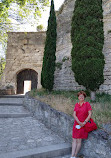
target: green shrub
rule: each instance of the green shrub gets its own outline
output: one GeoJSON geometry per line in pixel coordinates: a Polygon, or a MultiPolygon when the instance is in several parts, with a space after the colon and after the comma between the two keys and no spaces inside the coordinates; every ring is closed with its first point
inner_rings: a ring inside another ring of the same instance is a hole
{"type": "Polygon", "coordinates": [[[61,62],[57,62],[56,65],[57,68],[61,70],[62,68],[62,63],[61,62]]]}
{"type": "Polygon", "coordinates": [[[62,62],[64,62],[70,59],[68,58],[70,57],[65,56],[62,60],[62,62]]]}

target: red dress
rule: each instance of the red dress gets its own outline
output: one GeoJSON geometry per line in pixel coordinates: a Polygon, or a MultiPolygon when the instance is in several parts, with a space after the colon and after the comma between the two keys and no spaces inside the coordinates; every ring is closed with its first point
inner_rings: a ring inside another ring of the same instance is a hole
{"type": "MultiPolygon", "coordinates": [[[[76,103],[74,109],[75,112],[76,110],[76,115],[78,118],[80,122],[84,122],[85,120],[88,116],[88,111],[92,110],[91,106],[89,102],[86,102],[82,104],[82,106],[79,105],[79,103],[76,103]]],[[[82,139],[87,139],[88,135],[88,132],[85,131],[84,126],[79,129],[75,128],[75,126],[79,124],[77,122],[75,119],[73,127],[72,138],[79,139],[79,138],[82,139]]]]}

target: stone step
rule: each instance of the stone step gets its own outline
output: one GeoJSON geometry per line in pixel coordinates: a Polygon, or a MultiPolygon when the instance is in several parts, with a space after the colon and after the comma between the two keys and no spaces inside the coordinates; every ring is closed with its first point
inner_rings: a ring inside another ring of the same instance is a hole
{"type": "MultiPolygon", "coordinates": [[[[55,158],[71,158],[71,153],[67,155],[54,157],[55,158]]],[[[78,158],[88,158],[90,157],[86,157],[82,155],[77,157],[78,158]]]]}
{"type": "Polygon", "coordinates": [[[53,158],[70,158],[71,157],[71,153],[70,155],[58,156],[53,158]]]}
{"type": "Polygon", "coordinates": [[[13,118],[18,117],[16,118],[21,117],[26,117],[30,116],[30,112],[27,110],[22,106],[8,106],[4,105],[6,106],[0,106],[0,118],[13,118]]]}
{"type": "Polygon", "coordinates": [[[24,113],[20,114],[16,113],[15,114],[11,114],[5,113],[7,114],[0,114],[0,118],[15,118],[28,117],[32,115],[29,113],[24,113]]]}
{"type": "Polygon", "coordinates": [[[53,158],[58,156],[60,157],[61,155],[61,158],[65,155],[71,153],[71,145],[67,143],[62,143],[64,144],[59,144],[47,146],[41,147],[36,148],[27,150],[19,151],[11,152],[3,154],[0,154],[0,158],[53,158]]]}
{"type": "Polygon", "coordinates": [[[24,98],[11,98],[7,97],[9,98],[0,98],[0,104],[23,104],[23,102],[24,98]]]}
{"type": "MultiPolygon", "coordinates": [[[[59,156],[53,158],[71,158],[71,153],[69,155],[59,156]]],[[[79,158],[85,158],[87,157],[81,156],[76,157],[79,158]]],[[[87,158],[89,158],[88,156],[87,158]]]]}
{"type": "Polygon", "coordinates": [[[0,103],[0,106],[24,106],[22,104],[16,103],[0,103]]]}
{"type": "Polygon", "coordinates": [[[25,113],[29,113],[29,111],[22,106],[0,106],[0,114],[11,113],[11,114],[18,113],[18,114],[25,113]]]}
{"type": "Polygon", "coordinates": [[[24,98],[25,95],[0,95],[0,98],[24,98]]]}

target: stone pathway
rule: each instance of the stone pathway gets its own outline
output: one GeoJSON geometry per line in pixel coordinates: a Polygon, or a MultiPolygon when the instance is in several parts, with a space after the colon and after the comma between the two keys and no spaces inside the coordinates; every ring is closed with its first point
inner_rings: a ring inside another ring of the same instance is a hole
{"type": "MultiPolygon", "coordinates": [[[[50,130],[46,128],[44,124],[43,124],[33,117],[30,114],[22,105],[22,99],[12,98],[0,98],[0,154],[4,154],[10,152],[14,152],[23,150],[27,150],[36,148],[48,146],[52,145],[65,143],[64,139],[60,137],[56,134],[50,130]]],[[[56,157],[59,158],[66,158],[71,157],[68,155],[67,157],[67,155],[64,157],[56,157]]]]}
{"type": "Polygon", "coordinates": [[[1,134],[0,141],[0,153],[3,153],[13,151],[24,150],[38,147],[45,146],[49,145],[54,144],[64,143],[65,141],[57,135],[45,127],[44,124],[41,123],[37,120],[32,117],[28,117],[24,118],[1,118],[0,121],[0,136],[1,134]]]}
{"type": "MultiPolygon", "coordinates": [[[[72,156],[70,155],[65,155],[65,156],[53,157],[56,158],[70,158],[72,156]]],[[[79,158],[86,158],[84,157],[76,157],[79,158]]]]}
{"type": "Polygon", "coordinates": [[[65,155],[65,156],[53,157],[56,158],[70,158],[72,156],[70,155],[65,155]]]}
{"type": "Polygon", "coordinates": [[[23,106],[10,106],[6,105],[8,106],[0,106],[0,114],[26,114],[24,113],[30,114],[26,109],[25,110],[23,106]]]}

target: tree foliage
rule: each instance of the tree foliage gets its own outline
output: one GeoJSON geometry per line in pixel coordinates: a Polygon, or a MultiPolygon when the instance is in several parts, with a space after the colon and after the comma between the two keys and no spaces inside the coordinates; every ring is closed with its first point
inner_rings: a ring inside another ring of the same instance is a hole
{"type": "Polygon", "coordinates": [[[7,36],[6,32],[10,30],[12,30],[11,27],[11,21],[9,19],[9,14],[8,10],[10,9],[12,3],[16,3],[19,8],[19,15],[23,18],[30,14],[31,11],[34,11],[34,17],[37,18],[39,16],[41,16],[41,10],[43,10],[45,6],[48,6],[49,2],[49,0],[2,0],[0,4],[0,42],[2,42],[2,44],[6,43],[7,36]],[[31,7],[31,8],[29,7],[30,5],[31,7]]]}
{"type": "Polygon", "coordinates": [[[76,0],[75,7],[72,18],[71,31],[71,37],[72,45],[73,45],[71,53],[72,59],[72,70],[74,71],[74,75],[76,80],[79,84],[84,86],[88,89],[92,91],[94,91],[98,89],[100,85],[104,82],[103,71],[105,62],[104,60],[104,56],[102,52],[104,41],[103,23],[103,19],[102,0],[76,0]]]}
{"type": "Polygon", "coordinates": [[[53,0],[51,0],[50,16],[48,22],[48,26],[46,34],[46,39],[44,51],[43,63],[41,75],[41,83],[44,88],[50,91],[53,89],[54,79],[55,63],[56,58],[55,54],[56,50],[56,39],[57,35],[56,30],[57,25],[56,22],[56,17],[55,13],[54,4],[53,0]]]}
{"type": "Polygon", "coordinates": [[[41,24],[37,26],[37,31],[43,31],[44,27],[42,24],[41,24]]]}
{"type": "Polygon", "coordinates": [[[1,58],[0,63],[0,80],[3,73],[4,68],[5,69],[6,62],[4,58],[1,58]]]}

